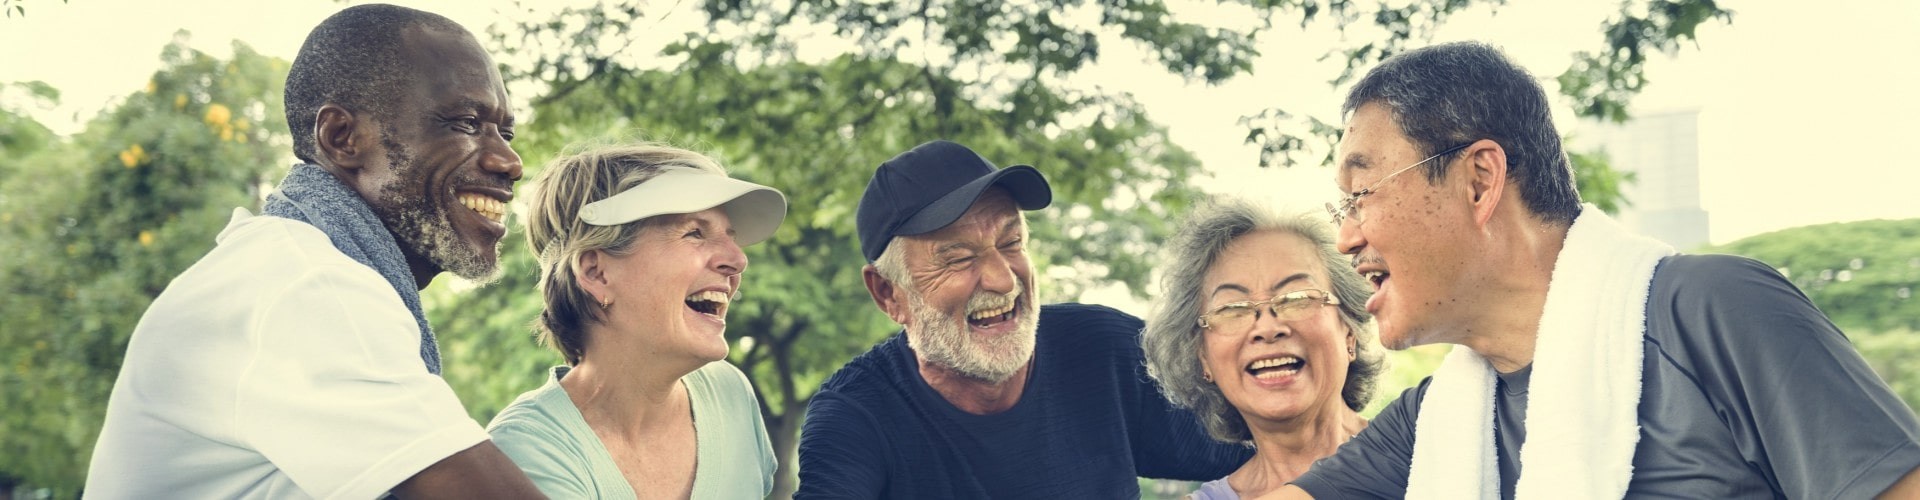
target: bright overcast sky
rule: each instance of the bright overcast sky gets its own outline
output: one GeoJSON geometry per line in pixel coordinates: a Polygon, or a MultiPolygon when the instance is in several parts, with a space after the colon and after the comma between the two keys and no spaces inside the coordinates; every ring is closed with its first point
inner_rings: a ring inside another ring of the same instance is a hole
{"type": "MultiPolygon", "coordinates": [[[[1920,64],[1920,3],[1901,0],[1834,0],[1823,2],[1721,2],[1737,12],[1732,26],[1703,26],[1698,43],[1652,63],[1649,88],[1634,104],[1638,111],[1699,110],[1700,199],[1711,220],[1710,241],[1723,243],[1754,234],[1800,225],[1869,219],[1920,217],[1920,168],[1900,166],[1915,154],[1904,148],[1920,138],[1920,64]]],[[[43,80],[64,92],[60,109],[30,111],[58,132],[69,133],[104,105],[142,87],[158,65],[158,53],[180,28],[192,31],[192,46],[225,58],[231,39],[244,41],[262,53],[291,59],[309,28],[344,5],[329,0],[193,0],[160,2],[140,0],[26,0],[27,16],[0,19],[0,82],[43,80]]],[[[1309,210],[1337,194],[1326,167],[1257,168],[1255,148],[1240,143],[1245,133],[1235,120],[1271,105],[1335,121],[1341,90],[1326,86],[1334,66],[1315,62],[1338,33],[1300,31],[1283,19],[1267,34],[1255,72],[1218,87],[1190,84],[1147,63],[1140,52],[1111,39],[1100,64],[1071,79],[1072,85],[1133,93],[1155,120],[1170,127],[1176,142],[1197,153],[1216,176],[1202,183],[1211,190],[1266,198],[1282,206],[1309,210]]],[[[1551,78],[1567,66],[1572,51],[1599,47],[1598,23],[1616,8],[1616,1],[1569,2],[1542,0],[1514,0],[1494,14],[1483,8],[1452,18],[1435,40],[1480,39],[1500,46],[1552,87],[1551,78]]],[[[490,24],[517,16],[505,0],[393,1],[441,13],[480,33],[490,24]]],[[[1228,24],[1245,16],[1206,0],[1178,4],[1184,19],[1228,24]]],[[[662,27],[700,20],[684,0],[662,27]]],[[[9,105],[23,106],[14,91],[9,105]]]]}

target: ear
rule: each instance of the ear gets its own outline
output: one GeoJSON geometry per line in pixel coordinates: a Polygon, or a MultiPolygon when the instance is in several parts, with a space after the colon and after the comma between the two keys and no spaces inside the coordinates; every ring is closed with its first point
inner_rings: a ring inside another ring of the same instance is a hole
{"type": "Polygon", "coordinates": [[[578,286],[596,300],[603,303],[618,298],[610,296],[612,287],[606,267],[609,263],[604,252],[597,250],[590,250],[578,256],[578,271],[575,276],[578,286]]]}
{"type": "Polygon", "coordinates": [[[1480,226],[1486,225],[1503,199],[1504,189],[1508,184],[1507,158],[1502,147],[1495,141],[1482,139],[1467,148],[1467,156],[1473,216],[1476,224],[1480,226]]]}
{"type": "Polygon", "coordinates": [[[896,323],[904,327],[909,327],[911,315],[909,313],[904,292],[897,284],[891,282],[881,275],[874,265],[868,264],[862,270],[865,285],[876,305],[896,323]]]}
{"type": "Polygon", "coordinates": [[[328,165],[338,169],[338,174],[356,171],[365,166],[373,141],[378,140],[371,132],[371,123],[356,116],[353,112],[334,104],[327,104],[318,109],[315,123],[314,138],[318,159],[328,165]]]}

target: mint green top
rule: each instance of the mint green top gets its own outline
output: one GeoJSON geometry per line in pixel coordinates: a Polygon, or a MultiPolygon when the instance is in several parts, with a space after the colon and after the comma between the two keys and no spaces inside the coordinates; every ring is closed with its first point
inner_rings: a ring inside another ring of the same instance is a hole
{"type": "MultiPolygon", "coordinates": [[[[543,492],[553,498],[635,498],[635,492],[559,383],[570,368],[558,365],[543,386],[520,396],[494,418],[487,428],[495,444],[516,463],[543,492]]],[[[711,363],[681,378],[690,396],[696,434],[697,459],[692,491],[693,499],[724,499],[763,498],[771,492],[776,462],[754,393],[743,373],[725,361],[711,363]]]]}

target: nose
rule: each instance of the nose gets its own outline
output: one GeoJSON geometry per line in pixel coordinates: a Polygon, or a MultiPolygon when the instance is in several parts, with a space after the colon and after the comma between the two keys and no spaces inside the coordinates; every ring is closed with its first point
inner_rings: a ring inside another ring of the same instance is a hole
{"type": "Polygon", "coordinates": [[[715,256],[712,263],[714,269],[724,275],[731,276],[742,274],[748,265],[748,259],[743,250],[732,237],[724,238],[720,251],[715,256]]]}
{"type": "Polygon", "coordinates": [[[1345,218],[1337,226],[1336,245],[1339,252],[1348,255],[1355,255],[1367,244],[1359,228],[1359,223],[1350,218],[1345,218]]]}
{"type": "Polygon", "coordinates": [[[1252,336],[1251,341],[1255,343],[1270,342],[1276,341],[1290,334],[1292,329],[1286,322],[1282,321],[1269,309],[1264,308],[1257,312],[1258,316],[1252,329],[1252,336]]]}
{"type": "Polygon", "coordinates": [[[479,165],[486,171],[502,174],[513,182],[521,179],[523,174],[523,165],[520,157],[503,137],[498,134],[496,128],[496,133],[490,135],[490,139],[484,141],[479,165]]]}
{"type": "Polygon", "coordinates": [[[1012,262],[1007,256],[1001,255],[997,252],[987,252],[981,259],[981,265],[980,286],[986,291],[998,294],[1011,294],[1017,285],[1018,279],[1012,266],[1012,262]]]}

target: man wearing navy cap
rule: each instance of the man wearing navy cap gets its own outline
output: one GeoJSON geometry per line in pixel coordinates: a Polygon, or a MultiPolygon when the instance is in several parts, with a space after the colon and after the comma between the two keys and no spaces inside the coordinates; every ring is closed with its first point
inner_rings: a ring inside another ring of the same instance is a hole
{"type": "Polygon", "coordinates": [[[1028,165],[999,168],[960,144],[934,140],[881,164],[860,201],[857,218],[867,288],[876,305],[904,329],[843,367],[821,387],[810,403],[799,449],[801,482],[795,498],[1138,498],[1137,476],[1200,480],[1224,476],[1245,461],[1251,450],[1210,440],[1191,414],[1171,408],[1146,375],[1138,342],[1141,320],[1109,308],[1075,304],[1037,305],[1023,211],[1048,207],[1052,195],[1044,176],[1028,165]]]}

